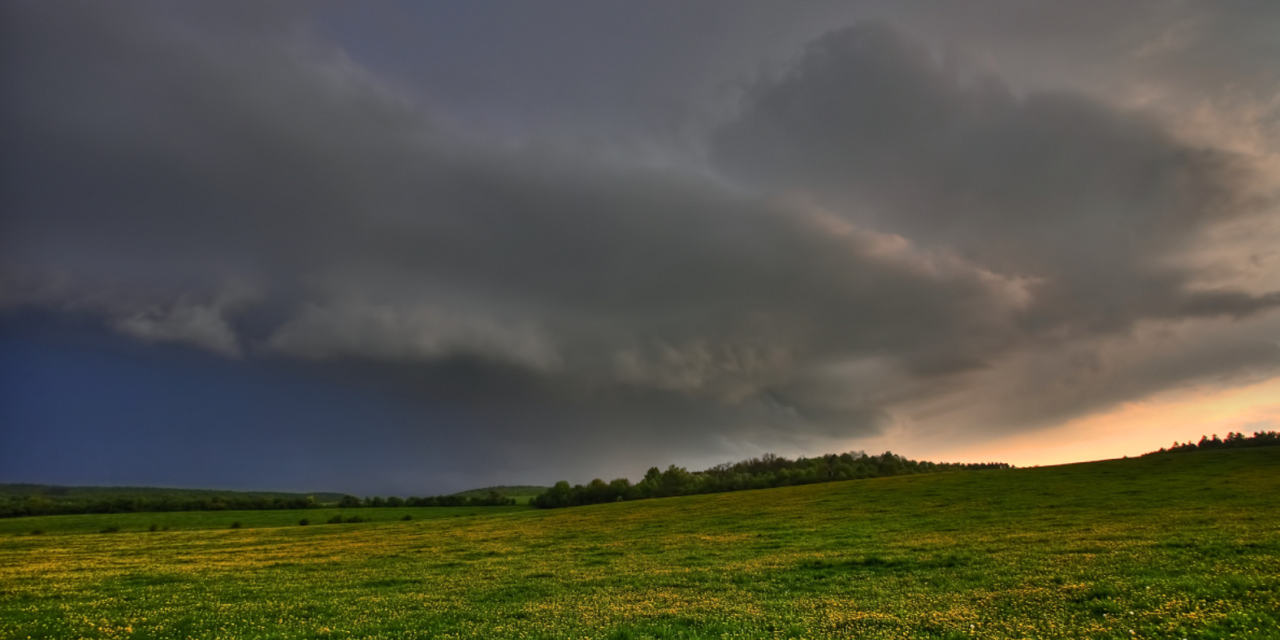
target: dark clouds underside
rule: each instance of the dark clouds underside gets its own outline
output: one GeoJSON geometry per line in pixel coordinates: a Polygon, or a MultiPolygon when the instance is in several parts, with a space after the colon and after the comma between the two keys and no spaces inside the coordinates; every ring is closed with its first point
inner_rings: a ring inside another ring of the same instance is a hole
{"type": "Polygon", "coordinates": [[[730,113],[687,144],[707,151],[698,171],[536,135],[514,141],[446,125],[411,95],[281,11],[277,14],[147,11],[143,6],[9,3],[4,18],[1,303],[10,315],[38,310],[82,318],[141,343],[187,345],[229,358],[245,369],[278,367],[426,407],[460,407],[467,420],[386,429],[467,434],[449,441],[459,457],[526,474],[537,455],[568,475],[616,466],[718,457],[774,447],[817,448],[871,434],[944,398],[964,396],[966,409],[933,420],[981,418],[971,431],[1032,428],[1196,380],[1273,375],[1277,362],[1273,308],[1280,303],[1266,245],[1215,246],[1225,227],[1274,230],[1275,211],[1258,158],[1184,140],[1152,112],[1122,109],[1080,92],[1014,90],[999,78],[970,74],[896,28],[874,21],[826,33],[783,69],[746,84],[730,113]],[[1197,256],[1212,248],[1234,255],[1206,271],[1197,256]]]}

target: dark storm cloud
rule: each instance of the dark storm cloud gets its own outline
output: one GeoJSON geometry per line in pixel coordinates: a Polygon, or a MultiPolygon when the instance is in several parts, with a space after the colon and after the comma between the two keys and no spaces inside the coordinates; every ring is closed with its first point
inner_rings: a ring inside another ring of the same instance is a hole
{"type": "MultiPolygon", "coordinates": [[[[1207,283],[1189,258],[1218,226],[1249,220],[1265,230],[1274,218],[1275,195],[1267,191],[1255,158],[1182,142],[1148,113],[1117,110],[1082,94],[1043,91],[1019,94],[996,78],[966,74],[926,46],[881,23],[836,31],[811,44],[796,64],[778,76],[758,82],[745,93],[740,116],[714,132],[710,155],[719,167],[748,190],[801,192],[824,203],[853,223],[902,234],[924,247],[954,252],[971,263],[1025,281],[1026,304],[1012,311],[1010,341],[1021,350],[1000,366],[959,387],[1000,408],[987,409],[981,421],[991,426],[1044,424],[1208,376],[1275,370],[1278,354],[1263,338],[1275,325],[1265,324],[1242,343],[1217,334],[1215,355],[1190,340],[1164,342],[1158,351],[1137,337],[1149,331],[1145,325],[1217,318],[1239,319],[1273,310],[1280,302],[1279,294],[1207,283]],[[1124,367],[1098,367],[1115,350],[1136,361],[1124,367]]],[[[1003,357],[988,347],[981,362],[958,362],[952,373],[1003,357]]],[[[933,388],[941,394],[954,381],[933,388]]]]}
{"type": "MultiPolygon", "coordinates": [[[[149,343],[180,343],[241,360],[244,367],[280,365],[434,406],[465,407],[468,433],[449,440],[460,456],[504,469],[525,469],[532,450],[557,469],[604,474],[623,465],[734,454],[872,434],[917,402],[967,390],[973,379],[1005,379],[1044,362],[1069,361],[1155,324],[1260,317],[1280,303],[1276,293],[1205,283],[1188,259],[1209,229],[1257,216],[1267,204],[1246,157],[1182,142],[1150,114],[1122,111],[1076,92],[1016,92],[997,79],[967,75],[893,28],[878,23],[836,31],[811,44],[792,66],[747,88],[737,113],[709,136],[711,171],[690,172],[536,135],[505,137],[467,130],[423,106],[440,86],[405,88],[405,77],[378,74],[329,41],[293,6],[183,9],[168,6],[12,3],[5,6],[0,307],[39,308],[97,318],[105,329],[149,343]]],[[[1198,367],[1180,360],[1178,381],[1275,362],[1241,347],[1198,367]]],[[[1124,396],[1089,394],[1086,374],[1045,415],[1065,416],[1124,396]]],[[[1133,366],[1124,388],[1144,394],[1174,380],[1133,366]]],[[[607,106],[626,92],[599,97],[602,124],[632,116],[607,106]]],[[[1033,424],[1031,404],[1012,403],[1006,414],[1033,424]]],[[[519,106],[496,105],[497,119],[520,116],[519,106]]],[[[692,81],[683,76],[667,86],[666,101],[692,81]]],[[[554,89],[529,89],[550,110],[554,89]]],[[[664,57],[645,80],[660,86],[664,57]]]]}
{"type": "Polygon", "coordinates": [[[1028,327],[1043,330],[1126,330],[1136,319],[1248,314],[1275,307],[1277,295],[1256,296],[1237,291],[1200,292],[1191,288],[1195,275],[1167,263],[1212,224],[1253,213],[1264,204],[1248,194],[1252,167],[1229,152],[1188,146],[1171,137],[1158,123],[1143,114],[1119,112],[1079,95],[1037,92],[1020,97],[994,77],[967,78],[937,58],[931,50],[880,24],[835,32],[812,44],[798,64],[779,79],[763,82],[746,98],[742,117],[717,131],[711,151],[717,164],[756,188],[799,190],[820,195],[853,220],[898,233],[929,246],[947,247],[997,272],[1035,279],[1034,302],[1023,316],[1028,327]]]}
{"type": "MultiPolygon", "coordinates": [[[[323,361],[355,359],[445,367],[454,358],[474,359],[480,367],[518,366],[544,375],[549,399],[607,423],[640,422],[651,412],[679,431],[694,422],[729,432],[771,424],[786,432],[803,420],[822,433],[857,434],[875,424],[878,408],[795,387],[796,374],[827,362],[876,354],[922,372],[970,366],[1007,341],[1007,311],[1019,305],[1022,285],[946,255],[921,254],[905,239],[854,227],[811,205],[737,197],[698,179],[576,155],[550,145],[483,146],[433,125],[430,119],[339,52],[301,36],[243,37],[229,48],[220,33],[136,29],[134,16],[93,15],[92,38],[79,39],[75,53],[11,66],[11,82],[23,90],[7,116],[14,158],[26,159],[8,185],[11,270],[70,274],[73,283],[56,293],[12,276],[10,297],[41,297],[104,315],[113,329],[148,341],[181,341],[229,355],[284,356],[323,361]],[[720,407],[716,420],[700,415],[699,401],[720,407]]],[[[27,47],[67,40],[61,17],[35,16],[27,47]]],[[[482,374],[474,380],[472,403],[492,402],[482,374]]],[[[522,428],[511,416],[495,428],[522,428]]]]}

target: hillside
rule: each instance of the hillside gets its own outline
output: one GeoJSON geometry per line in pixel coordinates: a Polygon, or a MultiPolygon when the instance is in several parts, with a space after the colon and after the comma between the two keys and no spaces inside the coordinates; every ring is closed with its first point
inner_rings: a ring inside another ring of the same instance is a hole
{"type": "Polygon", "coordinates": [[[161,511],[300,508],[309,505],[336,504],[344,494],[328,492],[304,493],[137,487],[69,486],[12,483],[0,485],[0,518],[31,515],[82,513],[108,513],[146,511],[161,511]]]}
{"type": "Polygon", "coordinates": [[[294,499],[311,497],[321,503],[338,502],[344,494],[329,492],[299,493],[295,492],[235,492],[223,489],[172,489],[161,486],[71,486],[44,484],[0,483],[0,498],[19,498],[35,495],[54,502],[84,500],[154,498],[161,499],[221,498],[226,499],[259,498],[294,499]]]}
{"type": "Polygon", "coordinates": [[[72,486],[19,483],[0,483],[0,497],[41,496],[53,501],[63,500],[150,497],[162,498],[217,497],[230,498],[245,497],[267,497],[287,499],[313,497],[320,503],[337,502],[344,494],[333,492],[314,492],[310,493],[259,491],[244,491],[148,487],[110,486],[72,486]]]}
{"type": "MultiPolygon", "coordinates": [[[[0,637],[145,637],[164,635],[325,638],[351,637],[560,638],[957,638],[1089,637],[1104,638],[1272,638],[1280,623],[1280,447],[1171,454],[1063,466],[897,477],[546,510],[516,510],[466,517],[346,525],[0,537],[0,637]]],[[[29,518],[32,526],[57,518],[29,518]]]]}
{"type": "Polygon", "coordinates": [[[465,498],[478,497],[485,497],[491,493],[496,493],[504,497],[527,498],[538,494],[548,489],[548,487],[539,486],[517,485],[500,485],[458,492],[452,495],[465,498]]]}

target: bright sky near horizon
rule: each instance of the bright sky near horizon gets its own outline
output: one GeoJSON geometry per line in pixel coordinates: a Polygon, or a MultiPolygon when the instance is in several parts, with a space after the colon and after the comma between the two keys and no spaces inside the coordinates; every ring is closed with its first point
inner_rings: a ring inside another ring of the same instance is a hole
{"type": "Polygon", "coordinates": [[[448,2],[13,2],[0,4],[0,482],[157,485],[427,494],[491,485],[638,477],[650,465],[704,466],[774,452],[789,456],[885,449],[920,459],[1050,464],[1134,455],[1206,434],[1280,429],[1280,31],[1280,2],[803,0],[448,2]]]}
{"type": "Polygon", "coordinates": [[[942,457],[963,462],[1000,461],[1022,466],[1044,466],[1139,455],[1178,443],[1199,441],[1202,436],[1225,436],[1232,432],[1250,434],[1260,431],[1275,431],[1280,424],[1280,379],[1270,379],[1227,389],[1211,388],[1176,389],[1119,405],[1098,413],[1077,418],[1047,429],[1007,436],[966,447],[932,448],[915,441],[909,432],[891,432],[877,439],[860,443],[871,450],[911,451],[926,459],[942,457]]]}

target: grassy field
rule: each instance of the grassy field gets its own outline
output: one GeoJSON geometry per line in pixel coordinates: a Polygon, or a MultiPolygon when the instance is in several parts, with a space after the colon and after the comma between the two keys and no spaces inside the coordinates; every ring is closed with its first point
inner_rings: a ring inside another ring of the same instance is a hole
{"type": "Polygon", "coordinates": [[[72,533],[99,533],[113,529],[120,533],[157,531],[161,532],[202,530],[230,528],[238,522],[241,528],[272,528],[298,526],[304,518],[311,525],[323,525],[335,516],[358,517],[373,523],[402,521],[405,515],[414,520],[449,518],[472,518],[532,509],[526,506],[499,506],[495,507],[396,507],[341,509],[336,507],[288,510],[202,511],[146,513],[96,514],[47,516],[0,519],[0,536],[38,533],[44,535],[72,533]]]}
{"type": "Polygon", "coordinates": [[[487,497],[490,491],[494,491],[505,497],[516,499],[517,505],[528,505],[531,499],[546,490],[548,487],[523,485],[509,486],[502,486],[488,487],[460,492],[454,495],[465,497],[487,497]]]}
{"type": "Polygon", "coordinates": [[[9,520],[0,539],[0,638],[1277,638],[1280,631],[1280,448],[1165,455],[1058,467],[900,477],[552,510],[463,509],[478,515],[431,518],[392,508],[372,523],[269,527],[242,517],[244,528],[229,530],[228,514],[141,514],[116,533],[89,533],[114,516],[60,516],[86,520],[64,527],[54,518],[9,520]],[[176,517],[170,531],[144,532],[141,525],[163,515],[176,517]]]}

